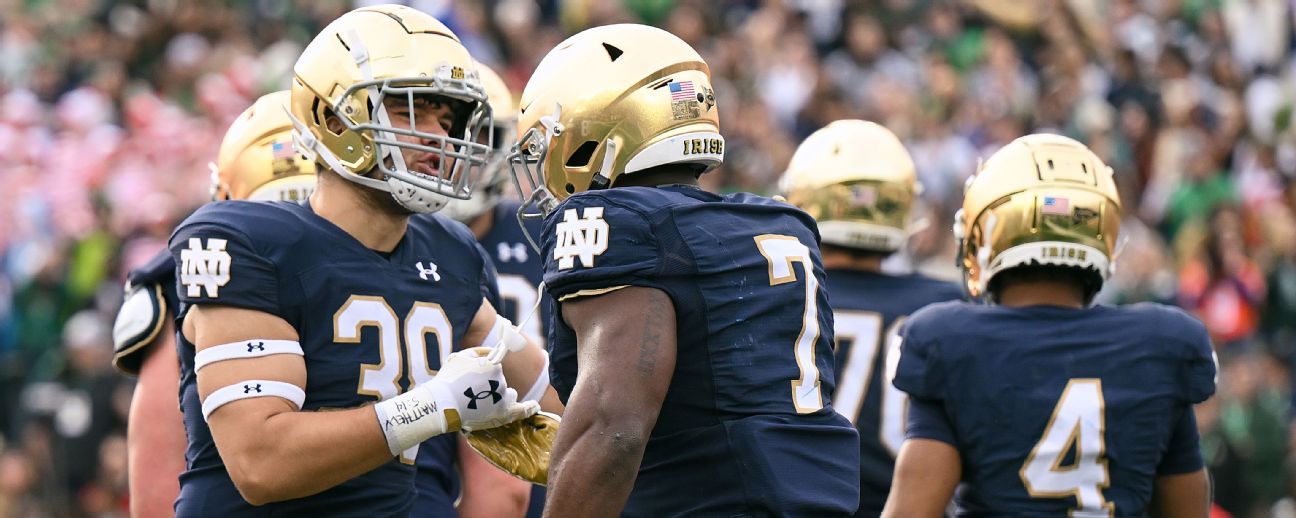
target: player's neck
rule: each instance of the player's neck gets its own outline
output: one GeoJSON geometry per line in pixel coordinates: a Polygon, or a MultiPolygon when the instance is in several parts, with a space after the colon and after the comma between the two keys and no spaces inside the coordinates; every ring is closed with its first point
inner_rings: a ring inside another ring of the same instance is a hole
{"type": "Polygon", "coordinates": [[[489,232],[493,225],[494,221],[494,211],[492,207],[481,214],[475,217],[466,224],[476,239],[480,240],[489,232]]]}
{"type": "Polygon", "coordinates": [[[1086,306],[1082,289],[1070,282],[1060,281],[1040,280],[1036,281],[1010,283],[998,289],[996,304],[1008,307],[1046,306],[1070,307],[1079,309],[1086,306]]]}
{"type": "Polygon", "coordinates": [[[616,181],[615,187],[640,186],[680,185],[699,186],[697,174],[693,170],[683,167],[661,166],[652,169],[630,174],[624,174],[618,177],[616,181]]]}
{"type": "Polygon", "coordinates": [[[882,273],[882,268],[883,256],[877,255],[860,256],[846,252],[836,250],[822,249],[822,256],[824,269],[854,270],[860,270],[875,273],[882,273]]]}
{"type": "Polygon", "coordinates": [[[316,214],[337,226],[369,249],[384,253],[392,251],[403,237],[408,225],[409,214],[397,214],[376,206],[358,190],[364,187],[348,185],[342,178],[335,178],[328,181],[320,181],[310,199],[311,208],[316,214]]]}

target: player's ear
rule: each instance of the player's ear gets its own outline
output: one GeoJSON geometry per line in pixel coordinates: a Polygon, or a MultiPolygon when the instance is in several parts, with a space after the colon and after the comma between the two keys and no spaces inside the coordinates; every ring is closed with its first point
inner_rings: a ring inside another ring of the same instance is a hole
{"type": "Polygon", "coordinates": [[[334,134],[341,134],[346,128],[345,124],[329,109],[325,120],[327,129],[334,134]]]}

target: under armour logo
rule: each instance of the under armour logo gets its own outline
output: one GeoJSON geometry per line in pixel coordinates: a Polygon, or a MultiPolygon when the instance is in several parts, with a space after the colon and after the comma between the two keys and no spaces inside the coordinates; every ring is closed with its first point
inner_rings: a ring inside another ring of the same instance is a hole
{"type": "Polygon", "coordinates": [[[558,270],[572,269],[575,258],[579,257],[582,266],[588,268],[594,266],[594,258],[606,251],[608,245],[609,225],[602,219],[604,207],[585,207],[582,219],[578,219],[576,209],[568,209],[564,211],[564,219],[556,225],[557,235],[553,258],[558,260],[558,270]]]}
{"type": "Polygon", "coordinates": [[[440,281],[440,274],[437,272],[438,268],[436,264],[429,261],[429,268],[424,268],[423,263],[420,261],[415,265],[421,279],[427,281],[430,274],[434,281],[440,281]]]}
{"type": "Polygon", "coordinates": [[[261,384],[251,385],[245,384],[243,386],[245,395],[252,392],[261,393],[262,391],[261,384]]]}
{"type": "Polygon", "coordinates": [[[205,289],[207,297],[214,298],[218,296],[218,289],[228,283],[230,279],[231,256],[226,251],[227,239],[209,238],[204,250],[201,238],[189,238],[189,248],[180,250],[182,263],[180,282],[187,287],[187,297],[200,297],[205,289]]]}
{"type": "Polygon", "coordinates": [[[502,242],[497,245],[498,256],[501,262],[505,262],[516,261],[522,263],[528,261],[528,256],[527,247],[520,243],[513,243],[511,244],[502,242]]]}
{"type": "Polygon", "coordinates": [[[253,343],[249,342],[247,345],[247,352],[250,353],[256,350],[265,351],[264,342],[259,342],[253,343]]]}
{"type": "Polygon", "coordinates": [[[477,409],[477,401],[488,397],[492,399],[492,404],[498,404],[502,398],[501,394],[498,390],[499,382],[495,380],[489,380],[490,389],[474,393],[471,387],[467,388],[464,393],[469,399],[467,406],[468,409],[477,409]]]}

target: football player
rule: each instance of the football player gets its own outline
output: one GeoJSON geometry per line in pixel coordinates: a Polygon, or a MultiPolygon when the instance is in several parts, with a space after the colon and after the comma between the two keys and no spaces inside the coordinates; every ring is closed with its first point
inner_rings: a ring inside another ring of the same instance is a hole
{"type": "Polygon", "coordinates": [[[955,499],[960,515],[1205,517],[1208,512],[1208,481],[1199,450],[1193,407],[1214,393],[1216,366],[1204,325],[1179,309],[1146,303],[1116,308],[1090,304],[1111,270],[1122,212],[1111,169],[1083,144],[1059,135],[1037,134],[1016,139],[990,157],[969,182],[955,228],[968,294],[986,299],[988,306],[961,302],[936,303],[913,314],[904,325],[894,385],[910,395],[907,437],[900,452],[884,517],[939,517],[961,479],[963,485],[955,499]]]}
{"type": "MultiPolygon", "coordinates": [[[[472,198],[465,200],[451,200],[441,213],[466,224],[494,262],[502,306],[499,313],[518,324],[528,338],[540,344],[544,344],[542,326],[553,304],[543,304],[541,314],[532,314],[537,306],[543,266],[538,255],[528,247],[528,239],[520,224],[526,224],[531,235],[540,235],[540,220],[530,219],[518,222],[519,201],[505,198],[507,186],[511,181],[504,155],[516,139],[518,106],[515,97],[499,75],[483,63],[477,63],[479,78],[492,108],[493,126],[493,155],[482,176],[474,185],[472,198]]],[[[489,488],[492,498],[466,500],[459,505],[460,515],[472,513],[476,505],[499,505],[512,499],[514,482],[498,480],[498,474],[487,470],[475,471],[464,476],[482,479],[471,487],[489,488]]],[[[540,518],[544,503],[544,486],[535,485],[530,489],[527,516],[540,518]]],[[[475,456],[464,453],[463,462],[481,462],[475,456]]],[[[473,491],[465,487],[465,494],[473,491]]]]}
{"type": "Polygon", "coordinates": [[[207,205],[185,221],[172,236],[171,249],[177,261],[183,410],[190,439],[188,469],[182,476],[177,515],[405,515],[412,512],[417,445],[436,435],[498,427],[532,415],[547,390],[544,353],[494,310],[494,269],[465,227],[442,216],[410,216],[439,210],[449,199],[470,197],[470,181],[485,164],[490,145],[476,142],[477,135],[491,124],[490,112],[471,59],[454,33],[430,16],[403,6],[376,6],[353,10],[328,25],[307,47],[295,65],[290,107],[297,149],[318,163],[317,188],[306,203],[229,201],[207,205]],[[496,344],[511,351],[501,365],[483,358],[496,344]]]}
{"type": "MultiPolygon", "coordinates": [[[[171,321],[178,303],[175,286],[175,265],[169,250],[163,250],[149,262],[129,273],[124,300],[113,329],[115,349],[113,364],[121,373],[138,377],[128,420],[128,471],[131,511],[133,516],[166,516],[173,513],[173,505],[179,490],[178,476],[185,468],[185,433],[176,395],[180,374],[171,321]]],[[[237,199],[262,200],[304,200],[315,187],[315,165],[293,151],[290,123],[282,108],[287,104],[290,93],[285,90],[264,95],[236,119],[223,138],[212,176],[212,196],[214,200],[237,199]]]]}
{"type": "Polygon", "coordinates": [[[518,142],[509,158],[520,185],[535,186],[521,209],[529,214],[547,214],[541,241],[547,291],[558,303],[548,327],[552,382],[567,406],[550,465],[547,516],[849,515],[858,507],[859,449],[856,429],[829,405],[833,388],[832,329],[814,220],[790,205],[750,194],[717,195],[698,188],[698,176],[720,165],[725,152],[708,66],[688,44],[661,29],[639,25],[612,25],[585,30],[561,43],[542,60],[522,95],[518,142]]]}
{"type": "Polygon", "coordinates": [[[837,385],[832,407],[855,424],[860,434],[861,476],[861,502],[857,516],[879,516],[889,491],[895,456],[903,441],[907,396],[890,384],[884,373],[889,346],[898,342],[898,328],[907,315],[931,303],[960,299],[962,295],[959,286],[917,274],[893,275],[882,273],[882,260],[904,247],[912,227],[910,213],[919,189],[913,161],[901,142],[892,132],[876,123],[858,120],[838,120],[812,134],[798,148],[782,181],[789,202],[803,209],[817,220],[822,241],[822,256],[832,303],[836,344],[837,385]]]}

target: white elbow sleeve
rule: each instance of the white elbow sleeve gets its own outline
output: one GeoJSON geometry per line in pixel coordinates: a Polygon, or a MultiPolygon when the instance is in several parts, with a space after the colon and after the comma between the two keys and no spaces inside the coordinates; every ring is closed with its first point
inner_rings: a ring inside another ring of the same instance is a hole
{"type": "Polygon", "coordinates": [[[550,383],[549,364],[549,358],[547,353],[543,355],[544,361],[542,368],[537,378],[531,387],[520,400],[524,401],[533,401],[538,403],[545,394],[550,383]]]}
{"type": "Polygon", "coordinates": [[[529,343],[525,337],[517,327],[508,319],[501,315],[497,315],[497,319],[491,330],[480,345],[486,347],[493,348],[498,345],[503,344],[509,352],[516,352],[525,349],[529,343]]]}

